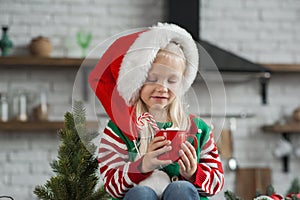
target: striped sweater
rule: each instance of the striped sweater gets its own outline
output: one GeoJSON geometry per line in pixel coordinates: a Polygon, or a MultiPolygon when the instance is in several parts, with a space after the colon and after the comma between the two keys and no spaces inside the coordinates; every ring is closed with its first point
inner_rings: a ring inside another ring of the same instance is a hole
{"type": "MultiPolygon", "coordinates": [[[[101,140],[98,155],[98,160],[100,168],[100,173],[106,190],[113,198],[122,199],[127,191],[143,180],[150,176],[152,172],[146,173],[141,173],[138,168],[142,161],[143,157],[135,161],[134,160],[136,153],[133,142],[126,137],[115,125],[111,120],[105,129],[101,140]]],[[[224,182],[224,176],[222,167],[216,146],[213,139],[213,136],[209,127],[199,118],[193,118],[193,120],[198,129],[195,134],[198,140],[198,149],[196,150],[198,158],[198,164],[196,174],[196,179],[193,183],[198,190],[200,195],[204,197],[213,195],[217,193],[222,189],[224,182]]],[[[179,175],[179,166],[177,162],[162,169],[171,177],[177,174],[180,179],[184,179],[179,175]]]]}

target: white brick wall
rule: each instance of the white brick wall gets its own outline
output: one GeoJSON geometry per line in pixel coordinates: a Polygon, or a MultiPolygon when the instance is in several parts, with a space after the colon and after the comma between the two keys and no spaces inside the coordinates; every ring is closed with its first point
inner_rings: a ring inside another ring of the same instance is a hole
{"type": "MultiPolygon", "coordinates": [[[[103,0],[99,1],[67,0],[62,1],[48,0],[10,1],[0,0],[0,24],[6,24],[10,26],[9,34],[14,43],[14,54],[28,54],[27,46],[32,38],[39,35],[49,37],[54,47],[52,55],[61,57],[65,56],[76,57],[80,56],[80,50],[77,45],[75,35],[81,27],[92,31],[93,37],[91,48],[114,34],[133,28],[148,26],[152,24],[165,19],[165,1],[153,0],[103,0]]],[[[201,20],[201,37],[222,47],[245,57],[255,62],[268,62],[291,63],[300,61],[299,47],[299,13],[300,3],[295,0],[282,1],[278,0],[262,1],[256,0],[252,1],[234,0],[223,1],[219,0],[202,0],[201,20]]],[[[269,105],[261,106],[260,87],[256,80],[239,83],[225,83],[227,95],[227,111],[237,113],[243,111],[255,113],[255,118],[237,119],[237,130],[233,133],[236,156],[241,167],[268,166],[272,168],[274,185],[279,193],[285,193],[293,177],[299,176],[298,169],[300,165],[300,158],[292,157],[290,173],[283,173],[281,160],[273,157],[272,152],[280,135],[262,133],[260,126],[266,123],[272,123],[280,119],[280,116],[290,114],[300,103],[299,74],[273,75],[270,83],[268,92],[269,105]]],[[[0,194],[12,195],[17,200],[36,199],[32,192],[35,185],[44,183],[53,173],[48,163],[56,158],[59,142],[56,134],[50,133],[33,134],[20,132],[8,133],[0,132],[0,194]]],[[[63,119],[63,114],[71,108],[72,89],[76,74],[76,70],[68,69],[61,70],[15,69],[0,69],[0,91],[6,91],[23,86],[31,91],[36,91],[38,85],[47,89],[50,106],[50,120],[63,119]]],[[[199,96],[199,111],[209,111],[209,102],[208,94],[204,91],[199,96]]],[[[226,183],[224,189],[234,190],[235,180],[235,174],[226,170],[226,183]]],[[[294,146],[299,146],[300,142],[299,135],[291,135],[294,146]]],[[[205,86],[196,84],[199,91],[205,90],[205,86]]],[[[224,199],[222,193],[213,199],[224,199]]],[[[89,113],[94,112],[90,107],[89,113]]],[[[227,120],[224,127],[228,127],[227,120]]]]}
{"type": "Polygon", "coordinates": [[[300,26],[298,10],[300,6],[298,1],[294,0],[288,1],[273,0],[269,1],[254,1],[232,0],[224,2],[220,0],[202,0],[201,25],[201,37],[214,43],[222,47],[240,55],[244,55],[250,60],[258,62],[290,63],[299,62],[299,53],[300,49],[298,48],[300,39],[298,32],[300,26]]]}
{"type": "Polygon", "coordinates": [[[148,26],[164,18],[164,1],[151,0],[139,2],[135,0],[113,1],[106,0],[102,1],[85,1],[81,0],[75,1],[19,1],[13,2],[1,0],[0,15],[0,24],[8,24],[10,27],[9,33],[15,45],[15,50],[13,54],[27,54],[26,46],[30,43],[31,38],[41,35],[48,37],[54,46],[53,56],[70,56],[74,57],[82,55],[76,41],[76,32],[82,28],[92,31],[93,36],[91,48],[108,37],[130,28],[134,28],[148,26]],[[25,48],[20,53],[20,47],[25,48]]]}

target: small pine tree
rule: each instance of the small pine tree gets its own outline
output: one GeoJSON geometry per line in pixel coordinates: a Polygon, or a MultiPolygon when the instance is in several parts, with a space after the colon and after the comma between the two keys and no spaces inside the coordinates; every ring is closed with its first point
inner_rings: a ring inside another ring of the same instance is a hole
{"type": "Polygon", "coordinates": [[[50,165],[56,174],[48,180],[44,186],[36,186],[34,192],[40,200],[95,200],[108,199],[109,197],[103,188],[95,189],[98,181],[98,178],[96,173],[98,169],[97,159],[89,152],[95,152],[96,148],[94,144],[90,141],[96,137],[96,133],[88,132],[86,126],[85,111],[82,103],[76,102],[73,108],[73,115],[69,111],[65,115],[64,128],[59,131],[59,135],[62,142],[58,151],[58,160],[53,161],[50,165]]]}
{"type": "Polygon", "coordinates": [[[228,190],[224,192],[224,196],[226,200],[242,200],[242,198],[241,198],[234,193],[234,192],[228,190]]]}
{"type": "Polygon", "coordinates": [[[293,180],[289,189],[290,190],[288,190],[286,195],[290,195],[292,199],[293,200],[299,200],[300,198],[299,199],[300,190],[300,186],[298,178],[294,178],[294,180],[293,180]]]}
{"type": "Polygon", "coordinates": [[[296,177],[292,182],[290,187],[288,191],[287,190],[287,194],[294,193],[292,194],[296,194],[300,193],[300,186],[299,181],[296,177]]]}

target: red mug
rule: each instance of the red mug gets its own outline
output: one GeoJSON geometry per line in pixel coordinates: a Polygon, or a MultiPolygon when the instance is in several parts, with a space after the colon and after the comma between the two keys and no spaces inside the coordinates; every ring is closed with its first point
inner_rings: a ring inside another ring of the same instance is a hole
{"type": "Polygon", "coordinates": [[[158,159],[163,160],[172,160],[173,162],[178,161],[179,157],[180,157],[179,152],[181,144],[185,142],[186,141],[188,137],[192,137],[194,141],[194,148],[197,149],[198,145],[198,141],[195,135],[193,134],[188,134],[187,131],[181,130],[161,130],[157,132],[155,136],[164,136],[166,140],[170,140],[171,142],[172,150],[163,154],[159,156],[158,155],[158,159]]]}

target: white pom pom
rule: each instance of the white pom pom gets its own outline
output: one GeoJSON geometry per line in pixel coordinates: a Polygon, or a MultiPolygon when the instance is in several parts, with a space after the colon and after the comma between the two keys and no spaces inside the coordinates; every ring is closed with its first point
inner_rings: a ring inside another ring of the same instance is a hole
{"type": "Polygon", "coordinates": [[[159,198],[161,198],[161,196],[165,189],[168,185],[170,183],[170,179],[168,175],[164,172],[160,170],[155,170],[151,175],[151,176],[144,180],[139,183],[138,185],[143,186],[147,186],[151,188],[155,191],[159,198]]]}

